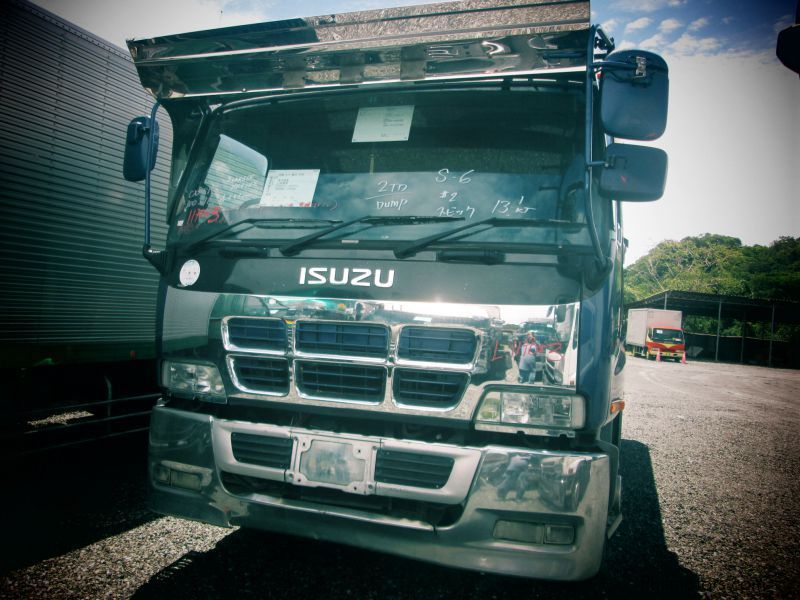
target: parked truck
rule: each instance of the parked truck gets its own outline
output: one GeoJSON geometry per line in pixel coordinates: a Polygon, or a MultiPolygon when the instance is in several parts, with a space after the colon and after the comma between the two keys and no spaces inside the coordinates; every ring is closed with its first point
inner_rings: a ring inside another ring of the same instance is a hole
{"type": "Polygon", "coordinates": [[[639,50],[613,51],[613,42],[589,20],[589,2],[503,2],[474,0],[258,24],[128,42],[142,83],[158,99],[151,113],[130,123],[125,173],[147,184],[160,106],[169,114],[174,132],[167,246],[157,249],[146,238],[143,252],[161,274],[158,338],[163,398],[153,412],[149,450],[150,506],[159,512],[221,525],[252,527],[333,541],[462,568],[558,580],[581,580],[598,572],[607,539],[621,521],[620,447],[624,351],[621,335],[622,203],[660,198],[666,174],[666,155],[659,149],[610,139],[654,140],[666,125],[667,66],[657,55],[639,50]],[[496,361],[504,324],[549,315],[562,343],[548,354],[545,380],[520,383],[514,360],[496,361]]]}
{"type": "MultiPolygon", "coordinates": [[[[114,411],[109,401],[159,392],[154,382],[156,305],[159,277],[139,254],[142,234],[141,213],[144,203],[140,186],[120,179],[119,169],[125,150],[124,134],[131,118],[149,109],[153,101],[141,88],[128,52],[30,3],[18,0],[0,3],[0,141],[0,245],[3,260],[0,271],[0,374],[9,398],[0,427],[0,448],[28,452],[61,439],[64,432],[30,436],[28,424],[74,404],[84,405],[84,422],[89,412],[107,417],[114,411]]],[[[74,442],[120,431],[121,419],[92,433],[90,428],[73,427],[68,440],[74,442]]],[[[165,203],[154,203],[154,238],[161,243],[166,239],[165,203]]],[[[164,160],[158,162],[152,184],[160,199],[166,195],[168,175],[164,160]]],[[[168,125],[162,131],[162,144],[169,141],[168,125]]],[[[147,428],[144,414],[138,428],[147,428]]]]}
{"type": "Polygon", "coordinates": [[[628,314],[626,341],[627,348],[633,355],[653,359],[659,358],[679,361],[684,360],[685,348],[685,341],[682,326],[682,311],[672,310],[642,308],[644,309],[629,309],[628,314]]]}

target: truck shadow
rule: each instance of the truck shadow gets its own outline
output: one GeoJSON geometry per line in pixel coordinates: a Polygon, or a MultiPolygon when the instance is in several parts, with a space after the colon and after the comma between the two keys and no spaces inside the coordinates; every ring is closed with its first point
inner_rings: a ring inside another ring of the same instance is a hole
{"type": "Polygon", "coordinates": [[[700,587],[697,575],[681,566],[675,554],[668,550],[665,540],[658,497],[648,448],[639,442],[623,440],[624,513],[625,519],[608,546],[606,562],[601,573],[589,581],[571,584],[543,582],[461,571],[335,544],[249,530],[239,530],[227,536],[208,552],[191,552],[158,573],[136,592],[135,598],[197,597],[342,598],[584,598],[642,596],[677,598],[697,596],[700,587]]]}
{"type": "Polygon", "coordinates": [[[4,548],[0,553],[0,575],[68,552],[131,529],[159,517],[145,507],[147,435],[136,434],[126,438],[86,445],[79,448],[50,452],[28,459],[2,463],[5,484],[0,499],[0,506],[4,519],[4,548]]]}

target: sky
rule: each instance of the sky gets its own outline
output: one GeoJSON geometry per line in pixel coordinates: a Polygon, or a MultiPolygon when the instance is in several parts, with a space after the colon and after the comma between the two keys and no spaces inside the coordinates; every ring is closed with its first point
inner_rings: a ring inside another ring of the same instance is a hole
{"type": "MultiPolygon", "coordinates": [[[[739,237],[745,245],[767,245],[781,236],[800,237],[800,78],[780,64],[775,55],[776,33],[794,23],[795,0],[604,0],[592,2],[592,22],[601,24],[620,49],[640,48],[662,54],[670,67],[670,105],[666,133],[654,144],[669,154],[669,170],[664,197],[653,203],[627,203],[623,209],[625,233],[630,242],[625,264],[631,264],[663,240],[710,233],[739,237]]],[[[123,48],[125,39],[147,37],[256,22],[421,3],[402,0],[136,0],[35,0],[36,4],[123,48]]]]}

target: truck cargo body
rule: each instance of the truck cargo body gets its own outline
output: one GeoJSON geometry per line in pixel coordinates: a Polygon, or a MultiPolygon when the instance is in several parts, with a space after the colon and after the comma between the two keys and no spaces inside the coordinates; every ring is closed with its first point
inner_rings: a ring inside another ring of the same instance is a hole
{"type": "Polygon", "coordinates": [[[629,309],[626,339],[627,348],[634,354],[653,359],[660,355],[661,358],[679,361],[684,358],[685,344],[682,326],[682,311],[658,309],[629,309]]]}
{"type": "MultiPolygon", "coordinates": [[[[143,199],[139,187],[118,177],[125,146],[124,133],[131,118],[148,109],[152,102],[139,85],[129,53],[31,4],[17,0],[8,0],[0,6],[3,34],[0,38],[0,201],[3,217],[0,223],[0,249],[3,258],[0,270],[0,361],[4,383],[10,387],[12,413],[70,400],[82,403],[154,391],[156,300],[159,278],[140,255],[143,199]]],[[[155,204],[154,239],[161,243],[166,239],[165,203],[155,204]]],[[[163,200],[167,187],[166,161],[160,161],[153,175],[153,188],[163,200]]],[[[166,122],[162,137],[163,151],[168,153],[170,131],[166,122]]]]}
{"type": "Polygon", "coordinates": [[[470,2],[336,15],[130,42],[143,85],[158,97],[172,119],[175,136],[167,247],[146,252],[161,273],[159,341],[163,399],[153,414],[150,438],[150,505],[160,512],[224,526],[239,525],[329,540],[463,568],[560,580],[586,579],[599,570],[606,540],[621,519],[618,465],[622,407],[621,272],[624,246],[619,202],[586,192],[587,156],[604,154],[602,127],[593,115],[597,81],[588,69],[597,30],[588,26],[588,2],[501,4],[470,2]],[[530,318],[552,321],[553,343],[541,352],[546,366],[535,380],[521,380],[508,333],[530,318]]]}

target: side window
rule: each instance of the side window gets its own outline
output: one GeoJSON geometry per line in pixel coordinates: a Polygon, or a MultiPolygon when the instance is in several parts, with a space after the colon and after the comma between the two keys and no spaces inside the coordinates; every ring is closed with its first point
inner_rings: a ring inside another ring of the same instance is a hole
{"type": "Polygon", "coordinates": [[[224,209],[238,209],[245,203],[259,201],[263,192],[268,168],[268,159],[262,154],[234,139],[222,134],[204,181],[211,203],[224,209]]]}

